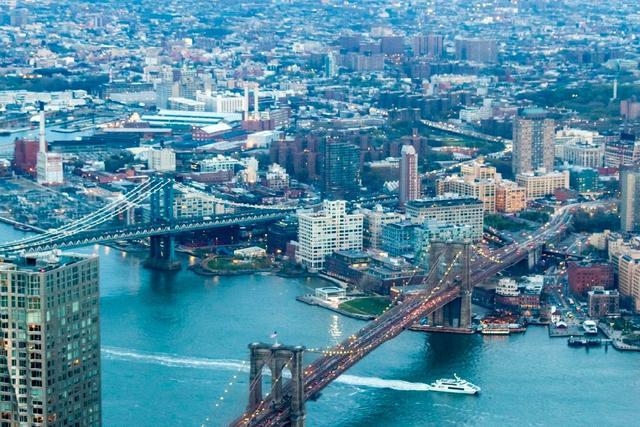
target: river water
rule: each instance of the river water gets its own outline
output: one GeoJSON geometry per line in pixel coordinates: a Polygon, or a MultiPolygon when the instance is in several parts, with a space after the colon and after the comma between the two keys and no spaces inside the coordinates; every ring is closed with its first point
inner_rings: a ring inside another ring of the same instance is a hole
{"type": "MultiPolygon", "coordinates": [[[[275,329],[281,342],[319,348],[334,345],[366,323],[294,301],[295,297],[322,283],[316,280],[288,279],[263,275],[219,278],[201,277],[185,269],[176,273],[155,272],[142,268],[143,255],[124,254],[111,248],[95,246],[77,251],[99,253],[101,265],[101,306],[103,414],[104,426],[221,426],[243,411],[247,397],[247,343],[268,340],[275,329]]],[[[525,334],[506,337],[435,335],[407,332],[378,349],[328,387],[317,401],[308,403],[308,426],[404,426],[455,425],[509,426],[558,424],[565,426],[599,424],[627,426],[635,424],[640,392],[640,355],[601,349],[568,348],[564,339],[550,339],[544,327],[531,327],[525,334]],[[424,391],[426,383],[455,373],[483,388],[478,397],[424,391]]],[[[7,225],[0,225],[0,240],[16,239],[22,234],[7,225]]]]}
{"type": "MultiPolygon", "coordinates": [[[[13,156],[14,148],[14,141],[21,138],[34,139],[39,139],[39,131],[38,127],[33,127],[35,128],[13,133],[10,135],[0,135],[0,158],[10,158],[13,156]]],[[[46,137],[47,141],[68,140],[78,139],[84,136],[92,135],[95,131],[92,129],[70,132],[56,132],[53,127],[48,127],[46,130],[46,137]]]]}

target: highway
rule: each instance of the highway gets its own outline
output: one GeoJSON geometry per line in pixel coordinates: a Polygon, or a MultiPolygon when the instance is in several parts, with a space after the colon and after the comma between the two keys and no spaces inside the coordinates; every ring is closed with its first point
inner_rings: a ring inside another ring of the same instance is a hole
{"type": "MultiPolygon", "coordinates": [[[[369,353],[385,342],[395,337],[415,323],[459,296],[460,288],[456,283],[456,278],[445,274],[439,282],[433,284],[420,293],[409,296],[340,344],[325,352],[324,356],[319,358],[304,369],[304,391],[306,399],[314,398],[322,389],[369,353]]],[[[535,250],[549,241],[556,240],[563,234],[571,220],[571,211],[577,204],[559,208],[549,221],[523,242],[508,245],[493,251],[472,247],[480,256],[473,258],[471,264],[471,283],[479,283],[524,259],[530,250],[535,250]]],[[[284,400],[277,405],[268,398],[252,413],[246,413],[230,425],[236,426],[280,426],[288,423],[289,413],[287,394],[291,392],[291,382],[284,386],[284,400]]],[[[452,265],[446,273],[452,270],[452,265]]]]}

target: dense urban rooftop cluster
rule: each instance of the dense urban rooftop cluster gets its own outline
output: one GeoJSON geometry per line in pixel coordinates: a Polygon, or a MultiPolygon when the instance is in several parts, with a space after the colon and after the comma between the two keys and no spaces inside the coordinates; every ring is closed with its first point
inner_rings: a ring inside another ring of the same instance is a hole
{"type": "MultiPolygon", "coordinates": [[[[436,252],[462,243],[476,250],[472,262],[495,275],[504,261],[523,262],[539,274],[522,280],[516,275],[474,284],[473,302],[498,311],[477,324],[471,317],[471,291],[444,315],[442,309],[414,328],[510,333],[503,324],[550,323],[550,335],[565,336],[585,319],[626,319],[620,334],[600,323],[618,349],[638,348],[635,323],[640,309],[640,83],[640,3],[626,0],[613,5],[594,0],[385,0],[119,1],[0,0],[0,217],[16,227],[42,233],[25,243],[0,248],[54,247],[57,228],[67,245],[76,232],[90,243],[107,241],[125,250],[149,250],[152,268],[180,269],[176,248],[198,256],[197,273],[213,275],[268,271],[290,276],[318,275],[340,286],[323,289],[301,300],[363,319],[372,317],[341,305],[362,297],[402,299],[426,283],[436,252]],[[100,238],[102,230],[132,230],[133,238],[100,238]],[[165,227],[167,235],[144,229],[146,224],[165,227]]],[[[92,364],[72,372],[90,390],[84,408],[67,409],[64,402],[37,401],[28,409],[1,412],[1,418],[40,425],[56,421],[57,414],[86,419],[86,425],[100,424],[97,328],[87,322],[92,364]]],[[[13,254],[1,268],[20,270],[26,278],[39,273],[57,274],[76,262],[86,267],[83,286],[93,289],[83,301],[82,319],[97,317],[96,259],[56,252],[21,258],[13,254]]],[[[21,399],[2,389],[2,400],[21,399]]],[[[63,366],[74,370],[76,356],[63,366]]]]}

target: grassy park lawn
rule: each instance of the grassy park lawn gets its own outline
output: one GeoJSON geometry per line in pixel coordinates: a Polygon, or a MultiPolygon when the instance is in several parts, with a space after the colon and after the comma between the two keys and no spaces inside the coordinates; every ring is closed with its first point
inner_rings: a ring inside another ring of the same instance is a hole
{"type": "Polygon", "coordinates": [[[211,259],[207,263],[207,268],[216,271],[233,271],[254,270],[265,269],[271,267],[271,261],[268,257],[251,259],[240,259],[232,257],[216,257],[211,259]]]}
{"type": "Polygon", "coordinates": [[[389,304],[391,300],[387,297],[383,297],[370,297],[356,298],[340,304],[339,308],[352,313],[367,315],[380,315],[389,304]]]}

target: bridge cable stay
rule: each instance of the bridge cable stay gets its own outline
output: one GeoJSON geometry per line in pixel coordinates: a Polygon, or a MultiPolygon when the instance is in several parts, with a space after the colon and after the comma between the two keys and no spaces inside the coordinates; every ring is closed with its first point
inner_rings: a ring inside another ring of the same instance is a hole
{"type": "MultiPolygon", "coordinates": [[[[106,212],[121,203],[127,198],[131,198],[138,195],[142,191],[147,189],[152,184],[153,180],[148,180],[143,183],[137,186],[129,192],[121,195],[116,199],[110,202],[106,205],[90,213],[81,219],[75,222],[69,223],[53,231],[59,231],[71,227],[79,222],[85,221],[98,215],[106,212]]],[[[29,239],[21,239],[24,240],[31,240],[29,239]]]]}
{"type": "MultiPolygon", "coordinates": [[[[424,292],[425,293],[416,294],[416,300],[422,300],[427,301],[439,287],[446,280],[453,268],[458,258],[462,254],[459,251],[455,258],[449,265],[443,277],[438,284],[430,293],[424,292]]],[[[370,344],[365,347],[357,348],[345,351],[344,349],[348,346],[354,344],[353,340],[345,346],[343,343],[332,348],[329,353],[330,356],[345,354],[356,354],[361,353],[369,349],[372,345],[370,344]]],[[[383,314],[363,328],[358,331],[359,334],[366,334],[370,330],[375,328],[383,319],[385,312],[383,314]]],[[[425,281],[430,279],[437,269],[435,266],[431,270],[425,281]]],[[[347,339],[354,340],[359,339],[354,334],[347,339]]],[[[439,259],[441,255],[437,258],[439,259]]]]}
{"type": "MultiPolygon", "coordinates": [[[[443,278],[439,281],[438,286],[432,289],[430,293],[418,296],[417,299],[420,301],[417,307],[420,307],[427,302],[436,291],[439,287],[439,285],[443,284],[451,272],[458,258],[462,254],[459,252],[451,263],[448,267],[443,278]]],[[[371,349],[375,348],[379,345],[387,340],[386,335],[383,335],[371,343],[369,343],[363,347],[357,348],[351,353],[348,355],[352,358],[357,357],[361,352],[363,356],[371,349]]]]}
{"type": "Polygon", "coordinates": [[[62,237],[70,237],[82,232],[92,229],[95,225],[99,225],[107,221],[133,207],[137,207],[139,203],[148,198],[150,194],[163,188],[167,184],[160,184],[153,187],[147,192],[142,194],[136,195],[133,200],[125,199],[121,199],[116,203],[110,207],[109,212],[102,212],[101,215],[88,217],[70,224],[63,230],[52,230],[48,235],[43,235],[35,236],[31,242],[23,243],[19,241],[4,246],[0,246],[0,250],[6,251],[11,250],[16,251],[22,249],[46,244],[54,242],[62,237]]]}
{"type": "MultiPolygon", "coordinates": [[[[256,376],[253,380],[249,385],[249,395],[251,395],[257,385],[259,381],[262,381],[262,376],[260,375],[261,376],[256,376]]],[[[263,368],[268,365],[271,361],[273,357],[273,354],[269,354],[268,356],[263,363],[263,368]]],[[[261,401],[257,408],[252,412],[255,412],[260,405],[262,405],[269,396],[270,395],[266,395],[261,401]]],[[[292,360],[290,358],[288,361],[292,360]]],[[[272,381],[273,383],[273,378],[272,381]]]]}
{"type": "MultiPolygon", "coordinates": [[[[432,278],[436,271],[436,269],[430,269],[425,277],[421,281],[417,286],[419,287],[423,285],[427,285],[432,278]]],[[[383,314],[394,306],[402,295],[404,293],[399,293],[396,297],[392,299],[388,305],[384,308],[381,314],[383,314]]],[[[407,286],[411,283],[417,273],[421,268],[416,267],[413,271],[411,276],[407,282],[407,286]]],[[[443,255],[442,253],[439,253],[433,263],[435,265],[438,263],[443,255]]]]}
{"type": "MultiPolygon", "coordinates": [[[[249,384],[249,395],[251,395],[255,388],[258,382],[258,380],[262,381],[262,380],[261,376],[256,376],[249,384]]],[[[269,364],[273,356],[272,354],[269,354],[264,363],[263,364],[263,368],[269,364]]],[[[219,400],[222,401],[224,400],[224,395],[220,396],[219,400]]],[[[218,407],[220,403],[216,403],[214,407],[218,407]]],[[[243,412],[243,418],[247,413],[246,411],[244,414],[243,412]]],[[[243,366],[247,363],[243,362],[243,366]]],[[[233,377],[236,378],[235,374],[233,377]]],[[[225,393],[227,392],[225,389],[225,393]]],[[[269,396],[265,396],[265,398],[267,397],[269,396]]]]}
{"type": "Polygon", "coordinates": [[[58,239],[60,234],[76,234],[73,229],[92,221],[96,218],[102,217],[105,213],[111,213],[111,211],[124,203],[136,203],[148,197],[152,192],[162,187],[154,187],[149,190],[149,181],[145,182],[130,192],[105,206],[95,211],[79,220],[69,223],[61,227],[36,236],[32,236],[2,245],[0,245],[0,249],[9,248],[17,246],[23,246],[30,243],[46,239],[50,236],[56,236],[58,239]],[[142,190],[146,192],[141,194],[142,190]]]}
{"type": "MultiPolygon", "coordinates": [[[[427,301],[439,287],[439,285],[443,284],[452,270],[454,266],[462,252],[458,252],[455,257],[449,265],[443,277],[435,288],[431,289],[431,293],[417,294],[416,297],[417,300],[423,300],[423,302],[427,301]]],[[[367,347],[358,348],[351,352],[351,354],[355,354],[363,352],[367,350],[373,346],[373,343],[366,346],[367,347]]],[[[365,332],[369,325],[370,326],[374,327],[376,323],[378,323],[382,316],[382,315],[372,322],[366,327],[361,329],[359,332],[365,332]]],[[[438,269],[434,266],[430,271],[435,271],[438,269]]]]}

